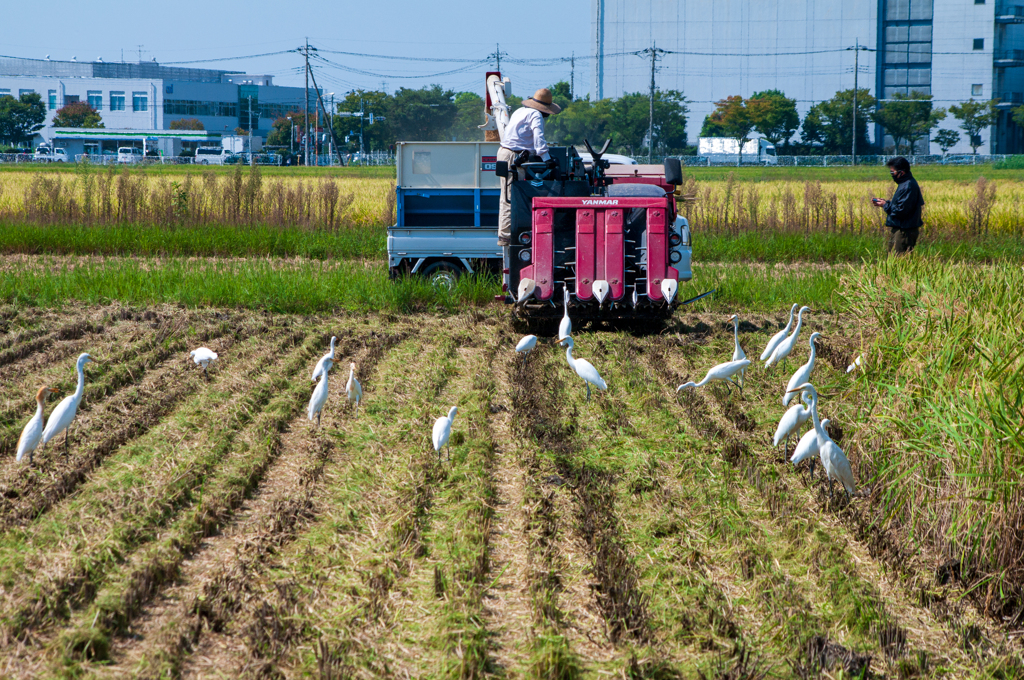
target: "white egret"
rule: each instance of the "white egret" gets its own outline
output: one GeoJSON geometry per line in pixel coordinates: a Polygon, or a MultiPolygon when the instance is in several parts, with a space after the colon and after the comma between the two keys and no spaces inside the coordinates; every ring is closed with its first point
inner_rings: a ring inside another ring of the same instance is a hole
{"type": "Polygon", "coordinates": [[[355,375],[355,366],[354,362],[350,362],[350,375],[345,390],[348,401],[355,401],[355,414],[358,415],[358,408],[362,398],[363,393],[361,385],[355,375]]]}
{"type": "Polygon", "coordinates": [[[19,439],[17,448],[16,461],[21,462],[24,456],[28,454],[28,464],[32,464],[34,451],[42,439],[44,403],[48,395],[58,393],[58,389],[43,386],[38,391],[36,396],[37,408],[34,415],[25,426],[19,439]]]}
{"type": "MultiPolygon", "coordinates": [[[[806,459],[810,459],[810,476],[813,481],[813,473],[815,462],[815,457],[819,456],[820,451],[817,440],[817,432],[813,427],[802,436],[794,450],[790,462],[796,465],[806,459]]],[[[827,428],[830,422],[829,418],[822,421],[822,427],[827,428]]]]}
{"type": "Polygon", "coordinates": [[[201,347],[190,352],[190,354],[195,364],[200,366],[203,368],[204,376],[209,380],[208,372],[208,367],[210,363],[218,358],[218,354],[205,347],[201,347]]]}
{"type": "Polygon", "coordinates": [[[589,401],[591,392],[590,387],[591,383],[600,390],[606,390],[608,386],[591,363],[584,359],[577,359],[573,357],[572,353],[574,346],[574,340],[570,337],[565,340],[567,361],[576,374],[585,381],[587,392],[587,398],[589,401]]]}
{"type": "Polygon", "coordinates": [[[595,280],[592,286],[592,290],[598,302],[599,306],[602,305],[610,291],[609,283],[605,280],[595,280]]]}
{"type": "Polygon", "coordinates": [[[319,381],[312,394],[307,411],[309,420],[312,421],[315,414],[317,418],[317,425],[319,428],[322,410],[328,398],[328,375],[330,370],[333,366],[333,361],[328,358],[324,363],[324,368],[319,381]]]}
{"type": "Polygon", "coordinates": [[[526,356],[535,349],[538,341],[537,336],[532,334],[523,337],[516,346],[515,351],[518,353],[524,353],[524,364],[525,366],[526,356]]]}
{"type": "Polygon", "coordinates": [[[717,380],[725,382],[728,388],[729,383],[735,384],[742,392],[742,388],[733,378],[751,364],[750,360],[742,359],[742,360],[726,362],[712,367],[707,373],[704,379],[697,383],[691,381],[679,386],[676,392],[689,387],[701,387],[712,381],[717,380]]]}
{"type": "Polygon", "coordinates": [[[859,354],[851,365],[849,365],[846,370],[846,373],[852,373],[856,368],[861,367],[862,363],[862,358],[859,354]]]}
{"type": "MultiPolygon", "coordinates": [[[[740,344],[738,337],[738,315],[734,314],[730,319],[733,323],[734,327],[734,351],[732,357],[732,361],[738,361],[746,359],[746,355],[740,344]]],[[[745,369],[740,371],[739,387],[743,387],[745,375],[745,369]]]]}
{"type": "Polygon", "coordinates": [[[764,351],[760,357],[760,361],[767,361],[779,344],[783,341],[790,331],[792,326],[794,316],[799,304],[793,304],[791,310],[788,323],[784,328],[773,336],[769,341],[764,351]]]}
{"type": "Polygon", "coordinates": [[[766,368],[776,365],[780,362],[787,358],[792,351],[797,341],[802,324],[802,314],[810,309],[807,305],[800,308],[797,319],[797,323],[792,335],[784,339],[776,348],[765,364],[766,368]]]}
{"type": "Polygon", "coordinates": [[[821,337],[820,333],[816,332],[809,337],[810,352],[808,361],[797,369],[788,382],[786,390],[782,400],[783,406],[787,406],[795,395],[794,389],[799,385],[810,382],[810,377],[814,367],[816,355],[816,347],[815,342],[817,338],[821,337]]]}
{"type": "Polygon", "coordinates": [[[779,423],[773,438],[773,445],[776,446],[785,439],[786,447],[784,455],[788,455],[788,441],[811,416],[811,409],[806,405],[808,397],[805,393],[801,398],[804,403],[795,405],[785,412],[779,423]]]}
{"type": "MultiPolygon", "coordinates": [[[[440,460],[440,450],[448,444],[454,419],[457,413],[457,407],[453,406],[450,410],[447,416],[438,417],[433,426],[432,433],[432,443],[434,448],[438,455],[438,460],[440,460]]],[[[450,445],[448,451],[448,458],[450,461],[450,445]]]]}
{"type": "Polygon", "coordinates": [[[666,278],[661,281],[660,288],[665,300],[666,304],[670,305],[673,301],[678,291],[678,280],[666,278]]]}
{"type": "MultiPolygon", "coordinates": [[[[560,342],[566,338],[571,336],[572,332],[572,324],[568,312],[568,303],[570,296],[567,285],[564,288],[564,313],[559,325],[558,340],[560,342]]],[[[516,351],[519,351],[518,346],[516,351]]]]}
{"type": "Polygon", "coordinates": [[[829,481],[829,493],[832,497],[832,484],[834,479],[840,482],[851,497],[856,493],[856,486],[850,463],[842,449],[831,439],[819,418],[817,407],[818,395],[815,388],[809,382],[797,387],[796,390],[801,390],[810,396],[810,409],[819,448],[819,455],[829,481]]]}
{"type": "Polygon", "coordinates": [[[524,304],[530,297],[534,295],[536,288],[536,283],[533,279],[525,278],[520,281],[518,291],[517,304],[524,304]]]}
{"type": "Polygon", "coordinates": [[[318,378],[324,371],[324,362],[329,359],[333,362],[335,358],[335,348],[337,340],[337,336],[332,336],[330,343],[330,347],[329,352],[319,359],[313,371],[311,382],[316,383],[318,378]]]}
{"type": "Polygon", "coordinates": [[[68,448],[69,429],[75,419],[84,391],[84,367],[85,363],[94,361],[87,352],[79,356],[76,365],[78,379],[76,391],[63,399],[51,413],[42,434],[42,442],[44,446],[58,434],[62,431],[65,433],[65,457],[67,456],[68,448]]]}

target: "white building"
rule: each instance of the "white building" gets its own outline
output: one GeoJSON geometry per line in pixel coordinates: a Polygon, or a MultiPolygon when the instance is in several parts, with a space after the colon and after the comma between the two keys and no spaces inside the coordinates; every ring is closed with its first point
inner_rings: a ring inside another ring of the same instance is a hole
{"type": "MultiPolygon", "coordinates": [[[[883,98],[913,90],[932,94],[937,108],[973,99],[1000,99],[1000,121],[985,135],[979,153],[1024,152],[1024,134],[1009,118],[1009,109],[1024,102],[1024,0],[724,0],[592,0],[593,93],[599,98],[649,90],[652,60],[632,53],[654,46],[668,52],[658,57],[657,87],[680,90],[690,100],[687,133],[694,144],[704,119],[714,108],[714,102],[735,94],[748,97],[758,91],[777,89],[797,100],[801,118],[814,103],[830,98],[838,91],[854,87],[854,45],[869,48],[859,52],[858,85],[883,98]]],[[[957,129],[958,122],[949,116],[940,126],[957,129]]],[[[964,137],[953,152],[971,151],[964,137]]],[[[871,140],[885,144],[876,129],[870,131],[871,140]]]]}
{"type": "MultiPolygon", "coordinates": [[[[219,144],[221,136],[235,134],[235,128],[252,129],[253,136],[266,137],[275,118],[303,110],[304,88],[274,86],[271,76],[242,74],[225,71],[164,66],[155,62],[123,63],[36,60],[0,57],[0,95],[9,94],[15,97],[27,92],[39,92],[48,110],[47,126],[38,134],[45,142],[53,141],[68,149],[68,154],[116,152],[117,146],[155,147],[166,155],[177,155],[183,148],[219,144]],[[53,128],[52,122],[57,110],[75,101],[87,102],[100,113],[104,129],[53,128]],[[203,124],[205,132],[169,130],[173,120],[195,118],[203,124]]],[[[311,91],[310,112],[315,110],[315,94],[311,91]]]]}

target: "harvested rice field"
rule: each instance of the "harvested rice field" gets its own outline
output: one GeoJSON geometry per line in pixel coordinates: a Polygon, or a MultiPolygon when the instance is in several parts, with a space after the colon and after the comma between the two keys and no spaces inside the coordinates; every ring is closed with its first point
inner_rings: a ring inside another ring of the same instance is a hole
{"type": "MultiPolygon", "coordinates": [[[[1018,677],[1022,674],[1020,557],[996,555],[988,539],[1018,542],[1017,495],[1007,504],[977,502],[946,436],[941,465],[892,466],[932,434],[894,429],[911,408],[886,398],[888,384],[928,391],[918,367],[939,361],[917,344],[894,365],[879,353],[891,334],[940,333],[928,309],[950,309],[946,332],[969,357],[954,364],[967,373],[1003,335],[978,339],[978,355],[955,329],[992,326],[990,317],[947,306],[934,272],[918,271],[916,294],[926,302],[905,315],[908,275],[890,297],[884,268],[842,289],[864,305],[809,313],[786,371],[750,366],[743,391],[712,386],[676,393],[675,387],[732,356],[734,337],[728,313],[679,313],[668,325],[640,333],[597,327],[577,329],[575,354],[592,362],[610,386],[590,398],[550,336],[525,358],[512,350],[521,336],[502,306],[472,307],[460,314],[354,312],[303,316],[169,305],[0,309],[0,678],[659,678],[1018,677]],[[807,356],[810,332],[821,331],[814,376],[833,438],[849,455],[859,488],[852,500],[788,461],[772,441],[788,376],[807,356]],[[84,398],[67,444],[56,438],[28,466],[14,461],[14,450],[40,384],[74,391],[76,357],[84,351],[98,361],[85,367],[84,398]],[[320,428],[306,417],[312,369],[334,335],[339,341],[320,428]],[[458,406],[448,450],[434,453],[430,427],[453,406],[458,406]],[[349,361],[354,363],[365,394],[357,414],[343,395],[349,361]],[[201,344],[220,354],[205,378],[188,353],[201,344]],[[862,352],[865,367],[847,374],[847,365],[862,352]]],[[[786,322],[788,312],[740,314],[739,340],[753,358],[786,322]]],[[[946,392],[913,395],[914,408],[924,410],[946,392]]]]}

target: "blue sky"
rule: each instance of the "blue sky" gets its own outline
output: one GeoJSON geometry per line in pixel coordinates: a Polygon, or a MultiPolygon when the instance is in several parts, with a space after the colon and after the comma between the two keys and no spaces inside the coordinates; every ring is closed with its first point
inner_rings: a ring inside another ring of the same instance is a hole
{"type": "MultiPolygon", "coordinates": [[[[513,79],[513,89],[518,95],[570,76],[570,64],[516,64],[513,60],[589,55],[591,0],[496,2],[477,0],[302,3],[228,0],[220,1],[133,2],[48,0],[44,3],[8,3],[4,12],[5,25],[21,29],[7,32],[0,53],[10,56],[86,61],[121,61],[134,61],[155,59],[162,63],[254,55],[293,49],[307,38],[332,64],[321,63],[316,70],[318,85],[339,94],[356,88],[389,90],[438,83],[447,88],[482,92],[485,63],[433,61],[404,61],[326,53],[330,51],[434,59],[484,60],[495,51],[496,42],[508,56],[501,70],[513,79]]],[[[199,68],[215,68],[273,75],[275,84],[303,85],[302,55],[290,54],[192,64],[199,68]]],[[[590,90],[591,66],[585,58],[576,64],[576,89],[582,95],[590,90]]]]}

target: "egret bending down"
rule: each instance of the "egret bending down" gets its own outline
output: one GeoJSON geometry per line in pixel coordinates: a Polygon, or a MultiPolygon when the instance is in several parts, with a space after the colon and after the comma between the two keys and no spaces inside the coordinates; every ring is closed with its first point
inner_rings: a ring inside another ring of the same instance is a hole
{"type": "Polygon", "coordinates": [[[793,303],[791,310],[788,323],[784,328],[773,336],[769,341],[764,351],[760,357],[760,361],[767,361],[780,343],[784,340],[791,330],[794,315],[799,305],[793,303]]]}
{"type": "Polygon", "coordinates": [[[819,455],[829,481],[829,493],[831,498],[833,479],[838,480],[843,485],[849,496],[853,496],[856,492],[856,486],[850,463],[842,449],[831,439],[819,418],[817,407],[818,395],[814,387],[810,383],[806,383],[795,388],[804,391],[810,396],[810,408],[819,448],[819,455]]]}
{"type": "Polygon", "coordinates": [[[333,362],[335,358],[335,348],[337,340],[337,336],[332,336],[330,343],[330,349],[318,362],[315,367],[312,374],[312,382],[316,384],[318,377],[324,373],[324,364],[328,359],[333,362]]]}
{"type": "Polygon", "coordinates": [[[204,376],[209,380],[208,371],[208,367],[210,363],[218,358],[218,354],[205,347],[201,347],[190,352],[190,355],[193,359],[195,364],[201,366],[203,369],[204,376]]]}
{"type": "MultiPolygon", "coordinates": [[[[745,353],[740,344],[738,337],[738,315],[734,314],[730,319],[733,323],[734,327],[734,351],[732,357],[733,362],[746,359],[745,353]]],[[[739,385],[742,389],[744,382],[745,374],[745,370],[741,370],[740,373],[739,385]]]]}
{"type": "Polygon", "coordinates": [[[57,389],[44,386],[38,390],[36,397],[37,407],[34,415],[25,426],[20,437],[17,448],[16,461],[21,462],[24,456],[28,454],[28,464],[32,464],[34,451],[37,447],[42,437],[43,427],[43,413],[45,400],[48,395],[58,393],[57,389]]]}
{"type": "Polygon", "coordinates": [[[810,408],[807,405],[808,394],[803,394],[801,400],[805,405],[797,404],[790,408],[781,418],[773,439],[773,445],[777,447],[778,443],[784,440],[786,441],[786,447],[784,455],[788,455],[788,442],[792,435],[797,432],[802,425],[807,421],[811,414],[810,408]]]}
{"type": "Polygon", "coordinates": [[[601,390],[606,390],[608,386],[591,363],[584,359],[575,359],[572,354],[574,343],[573,338],[565,338],[566,350],[566,357],[570,367],[575,371],[577,375],[585,381],[587,392],[587,400],[589,400],[591,392],[590,387],[591,384],[601,390]]]}
{"type": "Polygon", "coordinates": [[[358,409],[363,393],[361,385],[355,375],[355,366],[354,362],[350,362],[350,375],[345,389],[347,398],[350,402],[355,401],[355,414],[358,415],[358,409]]]}
{"type": "MultiPolygon", "coordinates": [[[[795,466],[806,459],[810,459],[810,477],[813,481],[813,473],[815,462],[815,457],[820,457],[820,451],[817,440],[817,433],[813,427],[802,436],[798,443],[790,460],[795,466]]],[[[827,428],[830,422],[829,418],[822,421],[822,427],[827,428]]]]}
{"type": "Polygon", "coordinates": [[[51,413],[42,434],[42,442],[44,446],[58,434],[62,431],[65,433],[64,457],[68,456],[68,447],[69,429],[76,417],[78,408],[82,399],[84,391],[84,363],[94,361],[87,352],[79,356],[76,366],[78,378],[76,391],[63,399],[51,413]]]}
{"type": "Polygon", "coordinates": [[[802,324],[802,314],[810,309],[807,305],[800,308],[797,319],[797,324],[792,335],[784,339],[776,348],[765,364],[766,368],[776,365],[780,362],[787,358],[794,348],[797,341],[802,324]]]}
{"type": "Polygon", "coordinates": [[[321,413],[323,408],[328,398],[328,377],[329,371],[333,366],[333,360],[325,357],[323,369],[319,382],[315,388],[310,400],[307,411],[309,420],[312,421],[315,414],[317,418],[317,427],[320,427],[321,413]]]}
{"type": "Polygon", "coordinates": [[[572,335],[572,325],[571,320],[568,314],[568,303],[570,296],[567,285],[564,288],[563,317],[560,322],[559,326],[558,337],[559,342],[572,335]]]}
{"type": "Polygon", "coordinates": [[[525,366],[526,356],[535,349],[538,340],[537,336],[532,334],[524,337],[520,340],[515,349],[516,353],[524,353],[524,364],[525,366]]]}
{"type": "MultiPolygon", "coordinates": [[[[457,413],[457,407],[453,406],[450,410],[447,416],[440,417],[435,421],[432,431],[432,443],[435,450],[438,454],[438,460],[440,460],[440,450],[448,444],[450,438],[453,421],[457,413]]],[[[450,461],[450,445],[448,448],[448,458],[450,461]]]]}
{"type": "Polygon", "coordinates": [[[730,383],[739,387],[742,394],[742,388],[733,378],[751,364],[750,360],[746,359],[741,360],[733,361],[720,364],[713,367],[709,370],[704,379],[696,383],[691,381],[679,386],[676,391],[677,392],[689,387],[701,387],[715,380],[726,382],[727,388],[730,383]]]}
{"type": "Polygon", "coordinates": [[[786,407],[795,395],[795,390],[798,385],[810,382],[810,377],[814,367],[816,355],[816,347],[815,342],[817,338],[821,337],[820,333],[816,332],[809,337],[810,353],[808,361],[797,369],[789,381],[782,402],[786,407]]]}

